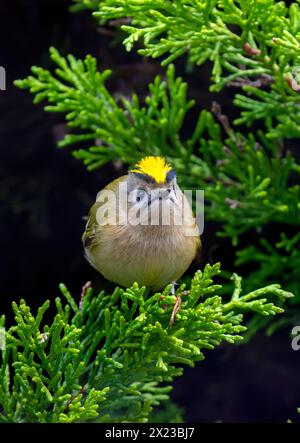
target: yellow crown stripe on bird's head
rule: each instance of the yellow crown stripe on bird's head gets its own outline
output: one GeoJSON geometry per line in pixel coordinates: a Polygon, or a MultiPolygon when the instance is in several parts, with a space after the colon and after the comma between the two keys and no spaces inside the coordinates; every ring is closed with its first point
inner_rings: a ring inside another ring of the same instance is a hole
{"type": "Polygon", "coordinates": [[[163,157],[155,156],[147,156],[139,161],[135,166],[135,168],[129,172],[136,172],[134,173],[144,174],[150,177],[157,183],[166,183],[167,173],[172,170],[172,168],[163,157]]]}

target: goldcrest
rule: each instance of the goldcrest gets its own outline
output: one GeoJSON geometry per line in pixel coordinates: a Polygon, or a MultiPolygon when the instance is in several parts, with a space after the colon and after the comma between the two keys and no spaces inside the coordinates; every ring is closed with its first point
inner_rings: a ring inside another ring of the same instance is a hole
{"type": "Polygon", "coordinates": [[[187,199],[177,184],[175,171],[164,158],[157,156],[147,156],[137,163],[133,169],[129,170],[128,174],[113,181],[98,193],[95,204],[91,208],[88,221],[82,238],[86,257],[90,264],[107,279],[121,286],[130,287],[135,281],[141,286],[145,286],[155,291],[179,279],[192,262],[201,245],[199,231],[189,203],[187,199]]]}

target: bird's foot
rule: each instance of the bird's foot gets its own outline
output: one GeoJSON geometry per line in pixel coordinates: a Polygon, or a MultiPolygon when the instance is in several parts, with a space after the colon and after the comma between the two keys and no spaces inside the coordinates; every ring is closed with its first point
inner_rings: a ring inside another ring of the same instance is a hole
{"type": "Polygon", "coordinates": [[[176,297],[176,301],[174,306],[172,312],[169,323],[169,327],[170,327],[174,324],[177,313],[180,311],[182,302],[182,296],[186,296],[189,294],[189,290],[182,290],[179,295],[178,293],[176,296],[175,290],[175,284],[177,283],[173,283],[172,289],[171,289],[171,293],[176,297]],[[174,292],[172,292],[172,290],[173,289],[174,292]]]}
{"type": "Polygon", "coordinates": [[[175,304],[173,308],[169,323],[169,327],[171,327],[173,324],[175,320],[176,315],[179,311],[181,306],[182,300],[180,295],[175,296],[177,295],[176,294],[175,286],[178,284],[176,282],[172,282],[172,285],[170,293],[176,297],[176,300],[175,304]]]}
{"type": "Polygon", "coordinates": [[[171,295],[176,295],[176,293],[175,286],[179,285],[174,281],[172,282],[172,286],[170,290],[171,295]]]}
{"type": "Polygon", "coordinates": [[[175,318],[180,309],[182,301],[181,296],[179,295],[176,296],[176,301],[174,306],[172,312],[169,323],[169,327],[170,327],[174,324],[175,318]]]}
{"type": "Polygon", "coordinates": [[[88,291],[92,286],[92,284],[89,280],[82,288],[82,290],[80,298],[79,309],[82,310],[83,302],[85,296],[88,291]]]}

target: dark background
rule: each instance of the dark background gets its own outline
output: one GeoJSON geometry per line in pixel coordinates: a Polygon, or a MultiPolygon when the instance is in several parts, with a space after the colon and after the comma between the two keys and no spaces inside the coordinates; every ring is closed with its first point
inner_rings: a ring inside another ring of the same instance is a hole
{"type": "MultiPolygon", "coordinates": [[[[74,14],[69,13],[70,0],[2,0],[0,6],[0,63],[7,71],[7,91],[0,91],[0,243],[1,259],[0,313],[5,313],[11,322],[11,301],[23,298],[35,309],[47,298],[53,300],[59,293],[58,284],[63,281],[75,296],[79,297],[82,284],[91,279],[95,287],[110,286],[88,265],[83,256],[81,238],[85,223],[82,217],[86,215],[99,189],[123,172],[118,165],[110,165],[89,174],[83,165],[72,157],[70,151],[58,149],[56,143],[65,133],[64,116],[44,113],[42,106],[33,106],[31,95],[14,87],[12,81],[27,76],[32,65],[52,68],[48,56],[48,47],[53,45],[63,52],[82,57],[90,53],[99,59],[100,69],[109,68],[115,72],[108,85],[113,93],[129,94],[134,89],[142,98],[146,92],[146,86],[161,69],[158,63],[144,60],[134,51],[128,54],[109,29],[98,29],[89,12],[74,14]]],[[[284,422],[289,418],[300,421],[295,411],[300,405],[300,352],[293,351],[290,345],[289,331],[285,329],[268,338],[260,331],[248,345],[233,346],[225,345],[213,352],[207,351],[207,358],[194,369],[187,369],[184,376],[176,381],[172,396],[177,403],[184,408],[186,421],[275,421],[284,422]]],[[[210,109],[211,103],[216,97],[208,92],[209,67],[197,68],[193,73],[186,73],[184,59],[177,62],[177,74],[183,75],[189,84],[189,94],[198,101],[198,108],[210,109]]],[[[207,223],[204,235],[204,261],[220,261],[226,264],[226,269],[232,270],[233,252],[228,241],[215,238],[216,225],[207,223]]],[[[231,92],[227,91],[217,96],[227,114],[232,115],[231,92]]]]}

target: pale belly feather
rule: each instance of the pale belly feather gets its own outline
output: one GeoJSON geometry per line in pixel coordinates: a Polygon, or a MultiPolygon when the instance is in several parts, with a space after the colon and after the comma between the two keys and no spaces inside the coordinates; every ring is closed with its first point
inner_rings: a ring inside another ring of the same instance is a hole
{"type": "Polygon", "coordinates": [[[150,226],[128,227],[123,226],[118,228],[114,227],[114,235],[112,235],[111,228],[107,226],[102,228],[99,242],[92,252],[87,254],[87,258],[94,267],[106,278],[122,286],[129,287],[136,281],[140,286],[144,285],[155,290],[160,289],[169,283],[178,279],[186,270],[194,258],[199,244],[199,237],[185,235],[186,231],[184,226],[150,226]]]}

